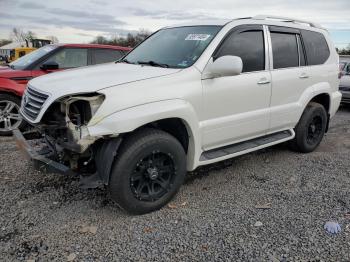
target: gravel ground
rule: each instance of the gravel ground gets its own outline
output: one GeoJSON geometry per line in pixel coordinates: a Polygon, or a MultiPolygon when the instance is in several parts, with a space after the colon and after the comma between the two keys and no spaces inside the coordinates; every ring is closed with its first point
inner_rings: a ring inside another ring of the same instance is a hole
{"type": "Polygon", "coordinates": [[[331,128],[318,150],[310,154],[300,154],[289,151],[286,145],[277,146],[203,168],[189,174],[186,183],[172,203],[158,212],[136,217],[127,216],[110,200],[104,189],[80,190],[76,179],[55,174],[48,175],[34,171],[28,162],[23,160],[14,143],[10,137],[0,139],[0,260],[7,261],[154,261],[289,261],[350,261],[350,214],[350,155],[350,109],[342,108],[331,122],[331,128]],[[342,232],[336,235],[327,234],[323,228],[324,223],[333,219],[341,224],[342,232]]]}

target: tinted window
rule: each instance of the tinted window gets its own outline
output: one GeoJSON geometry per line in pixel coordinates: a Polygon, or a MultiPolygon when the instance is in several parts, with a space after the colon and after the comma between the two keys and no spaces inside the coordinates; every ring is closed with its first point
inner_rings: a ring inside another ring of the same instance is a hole
{"type": "Polygon", "coordinates": [[[44,62],[49,61],[55,62],[58,64],[60,69],[71,68],[85,66],[87,65],[87,49],[77,48],[65,48],[59,51],[51,57],[44,62]]]}
{"type": "Polygon", "coordinates": [[[274,69],[293,67],[299,67],[299,59],[298,48],[296,34],[276,33],[272,32],[271,35],[272,46],[273,56],[273,65],[274,69]]]}
{"type": "Polygon", "coordinates": [[[243,72],[259,71],[265,69],[265,59],[264,44],[263,31],[246,31],[238,33],[233,33],[225,40],[220,48],[218,54],[214,57],[216,58],[227,55],[238,56],[242,58],[243,64],[243,72]]]}
{"type": "Polygon", "coordinates": [[[111,62],[119,60],[124,54],[122,51],[105,49],[96,49],[98,50],[93,50],[93,64],[98,64],[111,62]]]}
{"type": "Polygon", "coordinates": [[[302,36],[305,47],[307,58],[308,65],[316,65],[323,64],[328,58],[330,54],[329,48],[326,41],[324,37],[321,33],[304,30],[302,32],[302,36]]]}

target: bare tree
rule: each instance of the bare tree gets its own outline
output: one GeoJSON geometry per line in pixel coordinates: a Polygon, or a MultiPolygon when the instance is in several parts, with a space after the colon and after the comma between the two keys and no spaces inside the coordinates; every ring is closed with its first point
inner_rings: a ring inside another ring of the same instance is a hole
{"type": "Polygon", "coordinates": [[[25,34],[22,29],[18,28],[13,28],[11,33],[11,37],[14,42],[24,42],[25,40],[25,34]]]}
{"type": "Polygon", "coordinates": [[[25,42],[27,40],[31,41],[32,39],[36,38],[36,34],[32,31],[28,31],[26,32],[21,29],[21,28],[13,28],[12,30],[11,37],[14,42],[25,42]]]}
{"type": "Polygon", "coordinates": [[[36,38],[36,34],[34,32],[30,31],[26,32],[24,34],[25,39],[29,40],[30,41],[36,38]]]}

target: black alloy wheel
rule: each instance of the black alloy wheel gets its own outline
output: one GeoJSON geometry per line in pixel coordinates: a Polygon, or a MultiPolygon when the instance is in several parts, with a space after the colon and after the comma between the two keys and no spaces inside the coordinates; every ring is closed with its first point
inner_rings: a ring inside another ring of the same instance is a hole
{"type": "Polygon", "coordinates": [[[323,135],[322,132],[323,127],[322,118],[319,116],[315,116],[311,121],[308,127],[307,136],[307,143],[311,145],[312,145],[316,144],[319,140],[321,135],[323,135]]]}
{"type": "Polygon", "coordinates": [[[325,133],[326,127],[328,122],[328,118],[327,113],[323,105],[315,102],[310,102],[305,109],[295,129],[295,137],[290,143],[293,150],[304,153],[308,153],[314,151],[318,146],[321,142],[325,133]]]}
{"type": "Polygon", "coordinates": [[[157,201],[170,191],[173,184],[174,177],[176,176],[176,171],[172,155],[159,152],[152,152],[152,153],[139,161],[136,165],[132,174],[130,178],[130,186],[133,193],[136,198],[142,201],[157,201]]]}
{"type": "Polygon", "coordinates": [[[145,128],[136,131],[126,137],[117,153],[117,157],[112,168],[109,184],[109,189],[113,200],[123,209],[129,213],[137,215],[148,213],[159,209],[165,205],[175,196],[183,182],[186,174],[186,154],[183,146],[175,137],[164,131],[151,128],[145,128]]]}

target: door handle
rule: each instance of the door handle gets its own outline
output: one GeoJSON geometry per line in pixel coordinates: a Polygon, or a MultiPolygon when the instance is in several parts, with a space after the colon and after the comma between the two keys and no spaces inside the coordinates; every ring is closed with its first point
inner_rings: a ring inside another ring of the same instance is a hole
{"type": "Polygon", "coordinates": [[[298,77],[301,79],[305,79],[309,78],[309,75],[305,74],[307,73],[303,73],[298,77]]]}
{"type": "Polygon", "coordinates": [[[269,84],[270,82],[271,81],[266,78],[262,78],[262,80],[261,78],[257,84],[260,85],[269,84]]]}

